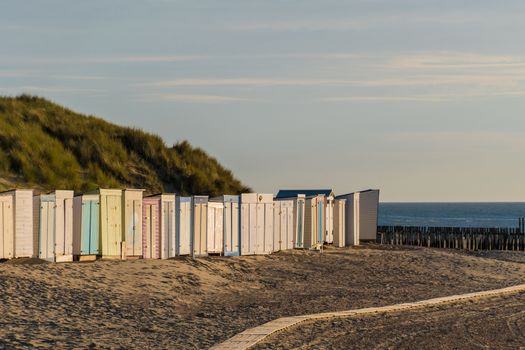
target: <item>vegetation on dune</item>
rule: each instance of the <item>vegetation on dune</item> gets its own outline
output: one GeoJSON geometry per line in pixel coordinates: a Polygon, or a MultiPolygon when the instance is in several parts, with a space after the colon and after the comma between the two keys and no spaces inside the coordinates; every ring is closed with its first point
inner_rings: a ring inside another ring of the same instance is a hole
{"type": "Polygon", "coordinates": [[[199,148],[193,148],[186,140],[168,148],[161,138],[138,129],[118,126],[92,116],[84,116],[39,97],[23,95],[16,97],[0,97],[0,190],[15,187],[29,187],[45,191],[56,189],[73,189],[80,192],[94,189],[98,187],[137,188],[145,188],[149,193],[166,192],[176,192],[182,194],[197,194],[218,195],[224,193],[234,194],[249,190],[215,159],[199,148]]]}

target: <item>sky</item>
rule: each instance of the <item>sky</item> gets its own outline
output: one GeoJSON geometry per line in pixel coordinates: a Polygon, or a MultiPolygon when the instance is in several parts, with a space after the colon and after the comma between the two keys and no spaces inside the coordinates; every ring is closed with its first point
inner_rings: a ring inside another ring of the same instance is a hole
{"type": "Polygon", "coordinates": [[[525,201],[525,178],[525,1],[461,0],[297,0],[186,0],[1,0],[0,5],[0,95],[35,94],[80,112],[95,115],[119,124],[138,127],[162,136],[169,146],[184,139],[206,150],[256,191],[274,193],[280,188],[332,188],[339,194],[370,188],[380,188],[382,201],[525,201]]]}

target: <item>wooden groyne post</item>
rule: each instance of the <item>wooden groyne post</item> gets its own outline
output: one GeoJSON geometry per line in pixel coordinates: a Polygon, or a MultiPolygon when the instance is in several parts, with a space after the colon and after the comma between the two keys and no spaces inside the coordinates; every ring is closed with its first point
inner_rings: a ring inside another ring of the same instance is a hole
{"type": "Polygon", "coordinates": [[[388,245],[404,245],[426,247],[445,248],[469,250],[500,250],[525,251],[525,218],[520,218],[517,227],[505,228],[484,228],[462,227],[439,227],[417,226],[379,226],[377,239],[378,243],[388,245]]]}

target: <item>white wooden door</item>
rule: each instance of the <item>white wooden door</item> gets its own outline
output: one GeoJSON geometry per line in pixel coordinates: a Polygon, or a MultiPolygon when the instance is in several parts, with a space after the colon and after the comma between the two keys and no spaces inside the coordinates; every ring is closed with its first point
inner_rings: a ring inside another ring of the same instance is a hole
{"type": "Polygon", "coordinates": [[[187,255],[191,253],[191,202],[180,202],[180,211],[179,215],[180,219],[179,239],[178,246],[179,244],[179,255],[187,255]]]}
{"type": "Polygon", "coordinates": [[[254,205],[256,211],[255,213],[256,217],[255,222],[256,220],[255,239],[255,254],[264,254],[265,250],[265,226],[264,228],[265,220],[265,207],[263,203],[259,203],[254,205]]]}
{"type": "Polygon", "coordinates": [[[1,196],[0,199],[0,259],[10,259],[14,257],[14,230],[13,213],[12,196],[1,196]]]}
{"type": "Polygon", "coordinates": [[[273,203],[264,203],[264,232],[265,242],[264,253],[273,253],[274,241],[273,218],[274,213],[273,208],[273,203]]]}

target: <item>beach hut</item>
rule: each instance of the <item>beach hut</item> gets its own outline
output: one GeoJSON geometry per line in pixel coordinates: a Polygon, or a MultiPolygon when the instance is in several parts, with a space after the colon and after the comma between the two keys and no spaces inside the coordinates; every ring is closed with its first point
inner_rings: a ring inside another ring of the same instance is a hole
{"type": "Polygon", "coordinates": [[[337,196],[336,199],[346,199],[345,218],[346,222],[345,235],[345,245],[358,245],[360,241],[375,241],[377,234],[377,223],[379,199],[379,190],[374,189],[366,190],[365,191],[355,192],[337,196]]]}
{"type": "Polygon", "coordinates": [[[88,194],[99,194],[99,201],[100,241],[100,254],[103,259],[121,259],[125,257],[125,244],[122,239],[122,190],[118,189],[99,189],[88,194]]]}
{"type": "Polygon", "coordinates": [[[334,240],[334,201],[335,197],[332,193],[331,195],[325,197],[325,217],[326,215],[325,222],[325,234],[324,241],[328,244],[332,244],[334,240]]]}
{"type": "Polygon", "coordinates": [[[304,215],[305,211],[305,202],[306,198],[304,194],[297,194],[295,197],[275,199],[276,201],[287,200],[291,200],[293,203],[293,248],[302,249],[304,244],[304,225],[305,219],[304,215]]]}
{"type": "Polygon", "coordinates": [[[161,259],[166,259],[176,257],[176,195],[172,193],[159,194],[160,202],[160,219],[161,255],[161,259]]]}
{"type": "Polygon", "coordinates": [[[38,249],[38,258],[46,260],[60,262],[69,262],[73,261],[73,201],[74,191],[58,190],[52,193],[38,195],[33,197],[34,213],[34,231],[37,232],[39,240],[38,249]]]}
{"type": "Polygon", "coordinates": [[[74,197],[73,202],[73,255],[76,260],[83,261],[95,260],[100,254],[100,196],[95,194],[87,194],[74,197]]]}
{"type": "Polygon", "coordinates": [[[14,217],[13,196],[0,196],[0,259],[10,259],[14,257],[14,217]]]}
{"type": "Polygon", "coordinates": [[[336,247],[345,247],[345,209],[346,199],[336,199],[334,202],[334,206],[333,219],[334,225],[333,230],[334,234],[333,245],[336,247]]]}
{"type": "MultiPolygon", "coordinates": [[[[38,233],[34,232],[33,219],[33,190],[18,189],[0,193],[6,208],[12,205],[13,231],[14,242],[13,253],[13,258],[32,257],[37,257],[38,253],[38,233]]],[[[8,227],[7,231],[7,244],[9,245],[10,236],[9,233],[10,228],[8,227]]],[[[7,220],[6,226],[10,226],[7,220]]],[[[9,221],[9,212],[7,215],[9,221]]],[[[9,246],[7,250],[9,254],[9,246]]]]}
{"type": "Polygon", "coordinates": [[[305,203],[305,225],[304,248],[309,249],[313,248],[318,249],[322,247],[324,241],[325,225],[325,195],[315,195],[317,196],[307,197],[305,203]]]}
{"type": "MultiPolygon", "coordinates": [[[[322,234],[323,236],[323,242],[331,244],[333,241],[333,210],[335,195],[334,191],[331,189],[295,189],[291,190],[279,190],[276,196],[276,200],[290,198],[294,198],[301,194],[310,197],[322,195],[325,199],[325,207],[323,210],[325,216],[322,220],[324,231],[322,234]]],[[[302,247],[296,244],[297,249],[302,247]]]]}
{"type": "Polygon", "coordinates": [[[160,227],[160,196],[149,196],[143,198],[143,213],[142,236],[143,259],[160,259],[161,252],[160,227]]]}
{"type": "Polygon", "coordinates": [[[250,193],[241,195],[241,255],[266,254],[272,253],[274,244],[273,219],[274,210],[273,205],[273,197],[271,194],[250,193]]]}
{"type": "Polygon", "coordinates": [[[294,247],[294,200],[280,200],[278,201],[274,201],[274,222],[273,226],[274,234],[274,251],[293,249],[294,247]]]}
{"type": "Polygon", "coordinates": [[[222,254],[224,247],[224,203],[220,202],[216,202],[208,201],[207,236],[207,244],[208,254],[222,254]]]}
{"type": "Polygon", "coordinates": [[[216,202],[223,203],[224,208],[223,219],[224,219],[223,228],[224,235],[223,238],[223,254],[226,256],[240,256],[240,205],[239,207],[240,196],[234,195],[224,195],[217,197],[211,198],[209,203],[216,202]]]}
{"type": "Polygon", "coordinates": [[[191,243],[192,221],[192,197],[183,197],[177,196],[176,199],[176,256],[191,255],[191,243]]]}
{"type": "Polygon", "coordinates": [[[192,222],[192,257],[203,257],[208,255],[207,238],[207,230],[208,208],[208,196],[194,196],[193,199],[192,222]]]}
{"type": "Polygon", "coordinates": [[[122,206],[123,210],[122,221],[123,234],[122,238],[125,243],[126,249],[126,258],[139,258],[143,256],[143,244],[142,239],[143,221],[142,219],[143,215],[142,202],[144,189],[124,189],[122,197],[122,206]]]}

